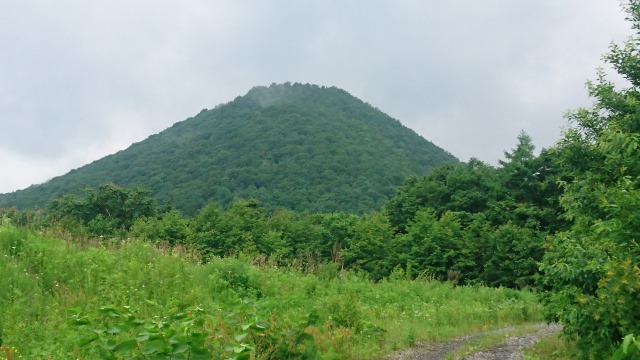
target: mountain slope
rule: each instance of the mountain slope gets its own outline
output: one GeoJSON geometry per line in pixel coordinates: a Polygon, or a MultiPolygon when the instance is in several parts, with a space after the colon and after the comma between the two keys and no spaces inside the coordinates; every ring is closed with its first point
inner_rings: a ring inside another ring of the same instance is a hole
{"type": "Polygon", "coordinates": [[[225,204],[242,197],[256,198],[269,208],[283,207],[295,210],[316,212],[345,211],[362,213],[378,208],[392,196],[399,185],[411,174],[421,175],[444,162],[457,162],[456,158],[418,135],[395,120],[342,90],[309,85],[286,84],[252,88],[246,95],[211,110],[206,110],[118,153],[111,155],[42,184],[9,194],[0,194],[0,207],[14,206],[28,208],[45,205],[50,199],[108,182],[129,186],[136,184],[152,190],[161,203],[169,203],[186,213],[194,213],[210,199],[225,204]]]}

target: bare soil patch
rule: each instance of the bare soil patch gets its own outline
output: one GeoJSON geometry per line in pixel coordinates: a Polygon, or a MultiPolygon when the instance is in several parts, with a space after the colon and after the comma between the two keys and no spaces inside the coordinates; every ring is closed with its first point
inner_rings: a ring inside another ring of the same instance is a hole
{"type": "MultiPolygon", "coordinates": [[[[523,335],[507,337],[502,344],[492,348],[481,350],[459,359],[470,360],[518,360],[523,359],[523,351],[533,345],[540,337],[561,331],[561,326],[557,324],[547,324],[541,323],[535,325],[537,331],[523,335]]],[[[479,338],[483,334],[477,334],[463,337],[444,343],[427,344],[417,343],[416,347],[396,353],[386,358],[388,360],[444,360],[448,354],[452,353],[465,344],[479,338]]],[[[503,333],[517,328],[513,327],[509,327],[492,331],[491,333],[503,333]]]]}

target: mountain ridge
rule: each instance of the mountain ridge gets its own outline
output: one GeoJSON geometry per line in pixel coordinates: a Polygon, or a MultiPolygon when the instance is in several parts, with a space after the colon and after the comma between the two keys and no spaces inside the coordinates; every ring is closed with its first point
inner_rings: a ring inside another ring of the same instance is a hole
{"type": "Polygon", "coordinates": [[[224,205],[238,198],[256,198],[269,208],[279,207],[302,211],[323,212],[339,211],[366,212],[380,207],[409,175],[424,175],[431,169],[445,162],[459,162],[454,156],[425,139],[378,109],[338,88],[296,83],[253,87],[247,94],[186,119],[125,149],[92,162],[41,184],[11,193],[0,195],[0,207],[16,206],[20,208],[43,206],[50,200],[68,193],[78,193],[83,188],[109,182],[127,186],[138,185],[150,189],[162,204],[170,204],[186,213],[194,213],[211,199],[224,205]]]}

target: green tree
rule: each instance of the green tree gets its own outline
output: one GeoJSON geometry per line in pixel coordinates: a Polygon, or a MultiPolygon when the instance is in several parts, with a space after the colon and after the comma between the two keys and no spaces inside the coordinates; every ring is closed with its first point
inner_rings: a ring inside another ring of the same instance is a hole
{"type": "Polygon", "coordinates": [[[472,159],[465,165],[442,165],[423,178],[411,177],[399,188],[395,197],[391,199],[385,207],[386,212],[390,219],[392,225],[401,233],[406,232],[409,223],[421,209],[430,208],[436,211],[437,215],[442,215],[445,211],[475,213],[487,211],[493,203],[504,197],[498,179],[498,174],[494,168],[476,159],[472,159]]]}
{"type": "Polygon", "coordinates": [[[373,280],[380,280],[391,272],[390,252],[393,235],[393,230],[385,214],[377,212],[370,214],[364,215],[354,223],[352,228],[353,234],[347,242],[347,246],[344,250],[344,265],[348,268],[358,269],[366,271],[373,280]]]}
{"type": "Polygon", "coordinates": [[[466,283],[479,281],[484,271],[485,265],[491,255],[491,238],[495,230],[487,219],[485,213],[480,213],[476,214],[457,214],[461,218],[467,217],[463,220],[466,225],[464,228],[464,243],[465,249],[469,254],[468,261],[457,266],[457,270],[461,272],[461,280],[466,283]]]}
{"type": "Polygon", "coordinates": [[[500,166],[507,167],[517,165],[523,165],[527,162],[533,160],[535,157],[534,153],[535,147],[533,143],[532,139],[523,129],[517,137],[518,143],[515,149],[512,149],[512,151],[503,151],[504,155],[507,160],[499,160],[500,166]]]}
{"type": "Polygon", "coordinates": [[[411,222],[406,234],[398,234],[394,242],[397,259],[403,259],[407,263],[401,263],[394,266],[409,267],[419,271],[425,271],[441,280],[447,279],[448,271],[462,271],[471,263],[470,249],[465,246],[465,239],[463,229],[457,214],[450,212],[446,212],[439,218],[433,209],[426,208],[419,211],[411,222]]]}
{"type": "Polygon", "coordinates": [[[89,188],[84,190],[84,199],[73,195],[67,195],[51,201],[48,207],[49,216],[55,220],[78,223],[85,226],[93,236],[122,234],[130,229],[136,220],[140,218],[156,216],[157,204],[150,191],[137,186],[129,188],[112,184],[102,184],[97,189],[89,188]]]}
{"type": "Polygon", "coordinates": [[[262,241],[267,233],[264,211],[257,200],[249,199],[240,199],[231,204],[226,211],[221,210],[216,203],[207,204],[195,218],[192,226],[194,234],[190,237],[190,241],[203,249],[207,253],[219,256],[235,255],[239,253],[262,254],[269,254],[269,250],[262,241]]]}
{"type": "Polygon", "coordinates": [[[515,149],[510,152],[504,151],[505,160],[498,160],[501,166],[500,173],[503,186],[510,191],[510,195],[517,201],[521,201],[530,198],[533,189],[536,185],[536,177],[538,169],[532,166],[535,158],[534,152],[535,147],[530,136],[522,130],[518,136],[518,143],[515,149]]]}
{"type": "Polygon", "coordinates": [[[217,203],[211,201],[205,207],[204,206],[192,220],[190,224],[190,234],[188,238],[189,243],[201,249],[203,253],[215,253],[214,249],[218,245],[221,234],[220,221],[221,223],[224,211],[217,203]]]}
{"type": "Polygon", "coordinates": [[[132,236],[143,237],[152,241],[165,241],[172,245],[185,243],[189,235],[188,221],[184,218],[180,212],[175,209],[170,209],[158,217],[146,218],[139,218],[132,227],[130,232],[132,236]]]}
{"type": "Polygon", "coordinates": [[[290,261],[294,259],[298,262],[305,266],[312,266],[318,262],[324,262],[329,261],[330,257],[331,247],[330,241],[324,228],[321,224],[319,216],[305,213],[299,213],[288,210],[276,210],[267,220],[267,225],[272,237],[269,239],[265,239],[263,248],[268,249],[268,254],[275,256],[281,261],[286,262],[290,261]],[[274,233],[280,237],[273,237],[274,233]]]}
{"type": "Polygon", "coordinates": [[[481,278],[488,286],[525,287],[535,285],[535,276],[538,272],[538,266],[543,254],[543,236],[539,233],[510,223],[501,226],[494,231],[490,238],[488,258],[485,264],[481,278]]]}
{"type": "Polygon", "coordinates": [[[543,229],[551,233],[565,229],[568,224],[562,215],[563,211],[557,198],[562,194],[562,188],[557,184],[563,175],[563,170],[557,161],[557,153],[553,150],[543,149],[538,157],[534,155],[535,147],[530,136],[523,131],[519,134],[517,146],[509,152],[504,152],[506,160],[499,160],[501,166],[498,170],[498,178],[504,195],[503,200],[494,204],[488,215],[496,226],[502,225],[511,222],[520,226],[538,230],[543,229]]]}
{"type": "Polygon", "coordinates": [[[566,183],[561,202],[574,225],[568,230],[553,237],[548,244],[541,269],[546,273],[542,282],[548,291],[544,299],[549,319],[563,322],[566,336],[576,340],[582,358],[600,359],[611,355],[626,334],[637,334],[640,330],[640,251],[638,236],[640,232],[640,119],[640,19],[640,1],[632,0],[625,5],[629,20],[637,33],[622,46],[613,45],[604,60],[629,82],[626,88],[618,89],[607,77],[603,71],[599,72],[597,81],[588,83],[589,95],[595,100],[591,109],[578,109],[567,116],[575,125],[567,130],[557,147],[563,164],[576,180],[566,183]]]}

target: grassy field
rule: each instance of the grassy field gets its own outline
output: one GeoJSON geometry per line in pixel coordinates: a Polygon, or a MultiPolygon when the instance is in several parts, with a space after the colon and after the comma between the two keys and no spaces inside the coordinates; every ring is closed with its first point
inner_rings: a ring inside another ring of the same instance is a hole
{"type": "Polygon", "coordinates": [[[0,358],[57,359],[131,358],[144,359],[186,359],[209,358],[264,359],[274,358],[335,359],[374,359],[419,341],[443,341],[465,334],[512,325],[541,321],[541,312],[533,294],[525,291],[466,286],[455,287],[425,278],[408,281],[400,270],[389,278],[376,284],[356,274],[341,271],[333,264],[324,265],[308,273],[267,264],[253,265],[249,259],[215,259],[205,262],[187,251],[134,240],[113,242],[101,241],[82,241],[38,233],[4,224],[0,228],[0,330],[0,336],[7,352],[0,351],[0,358]]]}

